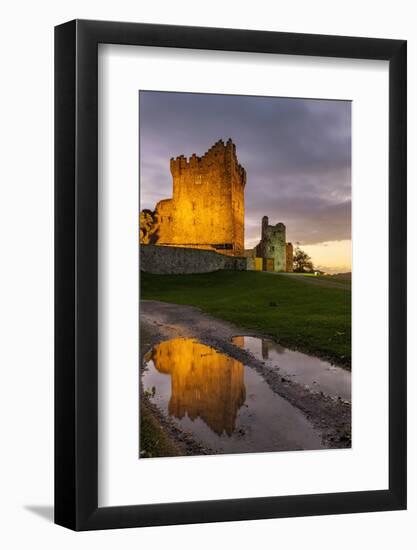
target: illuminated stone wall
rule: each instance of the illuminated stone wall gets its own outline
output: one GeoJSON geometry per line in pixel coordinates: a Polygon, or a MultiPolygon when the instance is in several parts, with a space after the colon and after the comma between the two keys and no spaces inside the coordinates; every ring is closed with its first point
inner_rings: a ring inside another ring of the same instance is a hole
{"type": "Polygon", "coordinates": [[[244,250],[244,190],[246,182],[246,173],[243,167],[238,163],[235,146],[230,138],[226,144],[221,140],[216,143],[201,158],[194,154],[188,159],[182,156],[170,160],[170,168],[173,179],[173,197],[157,203],[155,212],[148,214],[147,221],[152,223],[149,228],[144,226],[141,219],[141,243],[216,250],[221,253],[230,255],[241,256],[244,250]]]}
{"type": "Polygon", "coordinates": [[[292,243],[286,243],[286,271],[289,272],[293,272],[293,255],[294,255],[292,243]]]}

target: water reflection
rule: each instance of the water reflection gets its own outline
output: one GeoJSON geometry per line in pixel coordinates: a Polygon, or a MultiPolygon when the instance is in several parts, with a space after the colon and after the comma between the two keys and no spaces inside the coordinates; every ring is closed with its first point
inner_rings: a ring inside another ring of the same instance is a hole
{"type": "Polygon", "coordinates": [[[181,419],[187,414],[190,419],[194,420],[199,417],[216,433],[220,435],[225,432],[230,436],[235,428],[237,412],[245,401],[244,368],[242,363],[192,339],[178,338],[163,342],[154,348],[149,357],[158,372],[171,375],[171,395],[168,406],[168,411],[171,416],[181,419]]]}
{"type": "Polygon", "coordinates": [[[232,338],[232,343],[254,354],[258,359],[269,360],[271,355],[276,354],[285,354],[288,350],[280,345],[270,340],[262,338],[243,336],[236,336],[232,338]]]}
{"type": "Polygon", "coordinates": [[[279,369],[280,373],[284,376],[290,377],[293,381],[307,386],[316,391],[321,391],[327,395],[334,397],[338,397],[350,401],[351,399],[351,373],[345,369],[333,365],[328,362],[316,357],[307,355],[299,352],[290,350],[268,339],[245,336],[237,336],[232,339],[232,343],[244,349],[257,358],[265,362],[267,366],[273,369],[279,369]]]}
{"type": "Polygon", "coordinates": [[[216,453],[225,453],[315,449],[322,448],[320,436],[302,412],[273,391],[255,370],[228,356],[194,339],[178,338],[158,343],[145,357],[146,367],[142,379],[143,389],[147,392],[151,401],[183,431],[189,433],[204,446],[216,453]]]}

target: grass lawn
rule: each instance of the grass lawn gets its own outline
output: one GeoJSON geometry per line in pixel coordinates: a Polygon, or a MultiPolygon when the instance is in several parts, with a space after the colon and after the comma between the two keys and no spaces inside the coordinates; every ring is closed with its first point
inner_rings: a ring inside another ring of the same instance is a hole
{"type": "Polygon", "coordinates": [[[340,276],[334,275],[315,275],[306,273],[302,274],[298,273],[293,273],[288,275],[293,275],[302,277],[306,277],[325,282],[326,281],[330,282],[334,282],[338,284],[342,284],[348,286],[346,287],[351,287],[351,278],[345,278],[340,276]]]}
{"type": "Polygon", "coordinates": [[[210,315],[229,321],[243,328],[255,330],[268,335],[285,346],[326,357],[350,369],[351,359],[351,294],[349,286],[338,288],[333,288],[320,285],[306,284],[296,278],[252,271],[220,271],[215,273],[188,275],[154,275],[141,273],[141,298],[171,302],[196,306],[210,315]]]}

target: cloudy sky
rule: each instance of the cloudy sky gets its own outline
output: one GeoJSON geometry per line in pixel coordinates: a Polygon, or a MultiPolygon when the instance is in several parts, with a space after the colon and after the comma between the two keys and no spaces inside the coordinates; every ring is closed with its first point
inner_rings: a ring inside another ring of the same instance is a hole
{"type": "Polygon", "coordinates": [[[236,145],[238,159],[248,173],[245,194],[245,247],[253,247],[260,239],[261,216],[268,215],[271,224],[282,222],[287,226],[287,240],[298,244],[312,256],[315,265],[333,271],[351,270],[351,103],[347,101],[315,100],[203,94],[195,94],[140,91],[140,164],[141,208],[154,209],[156,202],[172,196],[172,180],[169,168],[169,159],[183,154],[187,157],[194,153],[201,157],[218,139],[227,140],[230,136],[236,145]]]}

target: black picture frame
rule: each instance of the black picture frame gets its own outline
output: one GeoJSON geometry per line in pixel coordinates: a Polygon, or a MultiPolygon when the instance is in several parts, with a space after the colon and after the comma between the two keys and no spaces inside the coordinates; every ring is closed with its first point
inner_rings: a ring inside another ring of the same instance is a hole
{"type": "Polygon", "coordinates": [[[255,519],[394,510],[406,509],[406,41],[212,28],[205,28],[97,21],[74,20],[55,27],[55,523],[76,530],[85,530],[255,519]],[[98,45],[103,43],[345,58],[384,60],[389,62],[389,472],[389,488],[385,490],[269,497],[112,507],[98,507],[98,351],[97,347],[98,323],[98,45]]]}

